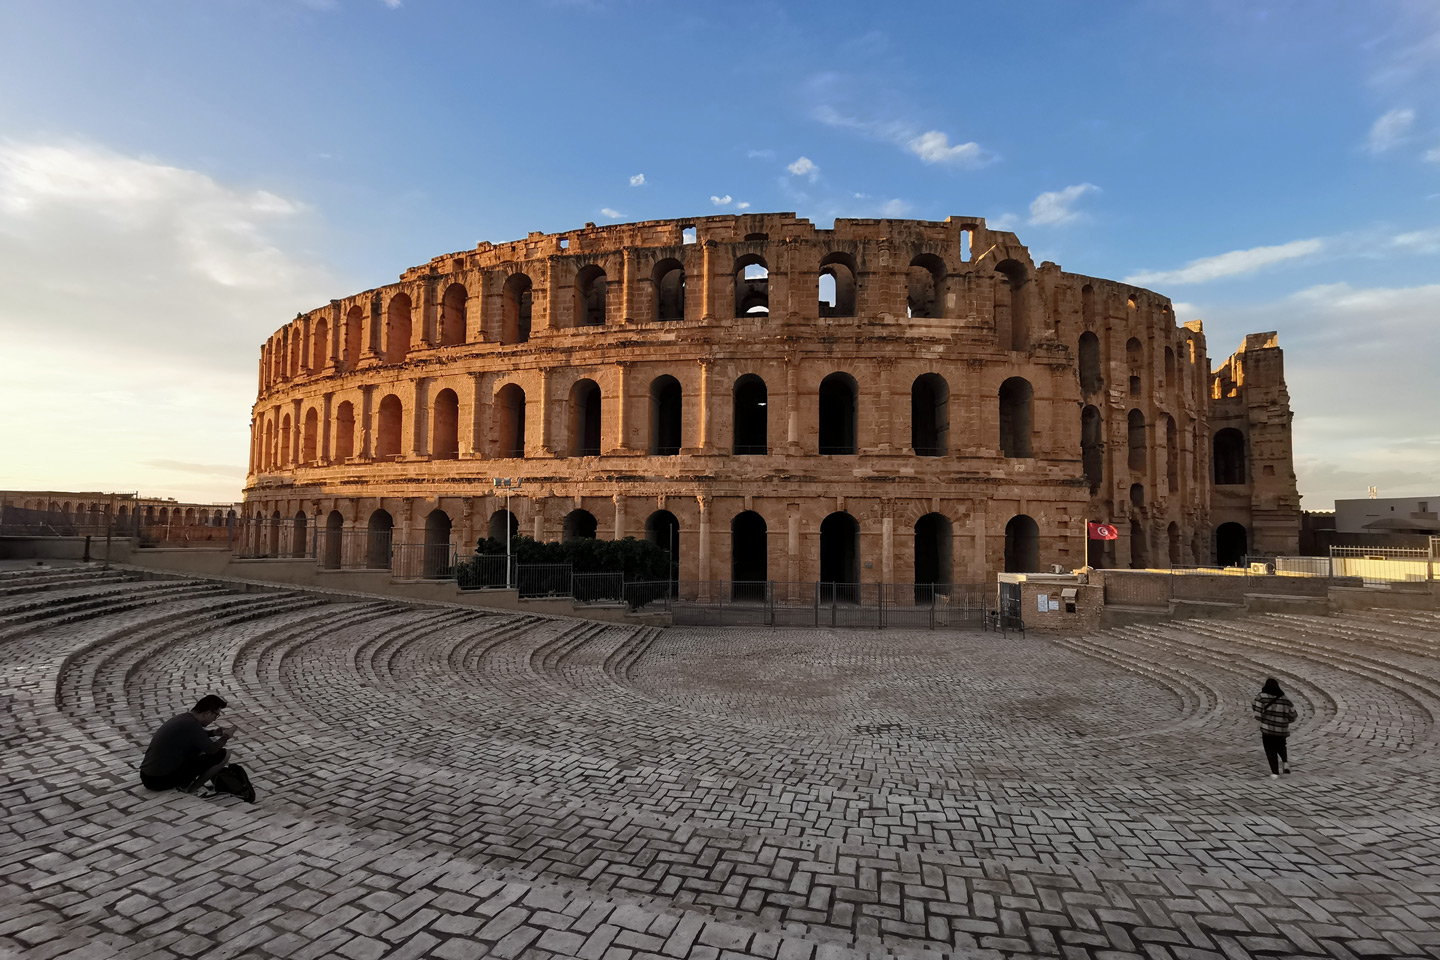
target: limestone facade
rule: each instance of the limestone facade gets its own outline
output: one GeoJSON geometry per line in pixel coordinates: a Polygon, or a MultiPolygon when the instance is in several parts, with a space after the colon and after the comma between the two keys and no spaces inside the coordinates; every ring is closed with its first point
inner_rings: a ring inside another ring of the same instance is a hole
{"type": "MultiPolygon", "coordinates": [[[[1216,517],[1242,524],[1265,549],[1292,549],[1300,521],[1289,448],[1289,412],[1277,348],[1248,382],[1211,376],[1201,324],[1177,325],[1167,298],[1124,283],[1066,273],[1050,261],[1037,266],[1013,233],[989,229],[983,219],[838,221],[827,231],[785,212],[596,226],[457,252],[406,271],[398,281],[296,316],[262,345],[245,500],[247,520],[317,525],[322,535],[384,527],[401,543],[447,538],[467,555],[477,538],[506,528],[505,497],[496,480],[511,480],[510,526],[536,538],[646,536],[676,548],[680,580],[976,582],[998,571],[1080,567],[1086,560],[1085,519],[1114,522],[1122,537],[1089,555],[1098,566],[1193,564],[1214,561],[1216,517]],[[1243,432],[1265,468],[1262,479],[1217,498],[1212,469],[1212,436],[1219,422],[1243,432]]],[[[1274,346],[1270,335],[1242,358],[1252,364],[1274,346]]]]}

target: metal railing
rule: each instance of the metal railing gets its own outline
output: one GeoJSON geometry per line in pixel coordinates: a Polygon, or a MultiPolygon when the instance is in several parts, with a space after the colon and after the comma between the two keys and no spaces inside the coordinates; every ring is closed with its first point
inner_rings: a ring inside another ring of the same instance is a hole
{"type": "Polygon", "coordinates": [[[626,583],[625,598],[631,609],[670,612],[674,624],[721,626],[738,625],[785,627],[815,626],[884,628],[889,627],[936,628],[981,626],[992,588],[984,584],[882,584],[715,580],[626,583]]]}
{"type": "Polygon", "coordinates": [[[289,518],[238,521],[230,537],[229,542],[232,555],[242,559],[299,559],[314,558],[316,549],[316,530],[312,523],[298,526],[289,518]]]}
{"type": "Polygon", "coordinates": [[[324,530],[318,534],[319,543],[316,555],[317,564],[323,569],[346,570],[391,570],[393,531],[385,530],[347,529],[338,531],[324,530]]]}
{"type": "Polygon", "coordinates": [[[452,544],[416,543],[397,543],[392,545],[390,569],[392,575],[396,580],[425,581],[450,581],[456,577],[457,555],[456,549],[452,544]]]}

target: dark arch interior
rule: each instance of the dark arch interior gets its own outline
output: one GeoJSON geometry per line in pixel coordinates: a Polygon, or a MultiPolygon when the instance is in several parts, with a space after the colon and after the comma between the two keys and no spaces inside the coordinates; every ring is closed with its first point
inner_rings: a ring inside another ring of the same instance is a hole
{"type": "Polygon", "coordinates": [[[566,515],[563,522],[562,535],[562,540],[583,539],[596,539],[598,525],[596,519],[590,512],[583,509],[576,509],[566,515]]]}
{"type": "Polygon", "coordinates": [[[508,384],[499,391],[496,400],[496,412],[498,419],[499,434],[498,438],[499,448],[498,455],[503,458],[523,458],[525,454],[526,399],[523,389],[515,384],[508,384]]]}
{"type": "Polygon", "coordinates": [[[854,455],[857,451],[857,391],[855,381],[848,374],[834,373],[824,378],[819,388],[819,415],[818,432],[819,454],[824,455],[854,455]]]}
{"type": "Polygon", "coordinates": [[[571,431],[573,456],[598,456],[601,450],[602,402],[600,388],[593,380],[586,379],[577,382],[572,389],[571,431]]]}
{"type": "Polygon", "coordinates": [[[1222,566],[1236,566],[1242,563],[1248,552],[1248,535],[1245,527],[1239,523],[1229,522],[1220,525],[1215,531],[1215,546],[1216,562],[1222,566]]]}
{"type": "Polygon", "coordinates": [[[1214,482],[1218,485],[1242,484],[1246,482],[1245,436],[1236,428],[1226,428],[1219,431],[1214,435],[1213,446],[1214,482]]]}
{"type": "Polygon", "coordinates": [[[458,457],[458,441],[459,407],[458,398],[455,392],[447,388],[437,395],[434,404],[434,421],[432,427],[432,443],[431,456],[435,459],[454,459],[458,457]]]}
{"type": "Polygon", "coordinates": [[[1007,458],[1027,458],[1033,455],[1031,446],[1033,393],[1031,385],[1025,378],[1012,377],[1002,383],[999,393],[999,438],[1002,455],[1007,458]]]}
{"type": "Polygon", "coordinates": [[[1138,518],[1132,518],[1130,525],[1131,568],[1139,569],[1148,567],[1149,559],[1148,539],[1144,525],[1138,518]]]}
{"type": "Polygon", "coordinates": [[[1005,552],[1004,556],[1005,572],[1037,572],[1039,568],[1039,535],[1038,526],[1034,520],[1025,514],[1014,516],[1007,524],[1005,534],[1005,552]]]}
{"type": "Polygon", "coordinates": [[[1101,418],[1098,409],[1092,405],[1086,405],[1082,410],[1081,423],[1082,431],[1082,469],[1088,483],[1090,495],[1094,496],[1100,489],[1103,482],[1103,447],[1101,418]]]}
{"type": "Polygon", "coordinates": [[[647,517],[645,525],[645,539],[666,551],[669,558],[670,578],[671,583],[678,583],[679,561],[681,546],[679,524],[677,519],[670,511],[661,509],[653,512],[647,517]]]}
{"type": "Polygon", "coordinates": [[[1101,369],[1100,346],[1098,337],[1092,332],[1081,333],[1078,343],[1078,358],[1079,376],[1082,393],[1088,396],[1099,392],[1103,387],[1103,378],[1101,369]]]}
{"type": "Polygon", "coordinates": [[[765,520],[755,511],[744,511],[733,518],[731,525],[731,578],[734,586],[732,595],[736,599],[759,600],[764,599],[764,583],[768,580],[767,527],[765,520]]]}
{"type": "Polygon", "coordinates": [[[733,453],[737,455],[764,455],[768,453],[768,391],[763,379],[753,374],[745,374],[735,382],[733,402],[733,414],[734,434],[733,453]]]}
{"type": "Polygon", "coordinates": [[[926,373],[917,378],[912,385],[911,410],[911,445],[915,455],[931,457],[942,456],[948,452],[948,410],[949,392],[948,385],[944,378],[934,373],[926,373]]]}
{"type": "Polygon", "coordinates": [[[953,528],[950,520],[941,514],[929,513],[918,519],[914,527],[914,577],[916,601],[922,603],[932,601],[936,594],[949,594],[949,585],[953,579],[953,528]]]}
{"type": "Polygon", "coordinates": [[[682,388],[674,377],[664,375],[652,381],[650,392],[650,454],[671,456],[679,454],[682,444],[682,388]]]}
{"type": "Polygon", "coordinates": [[[511,537],[517,535],[519,527],[518,520],[513,513],[505,509],[500,509],[492,512],[488,525],[488,537],[493,540],[502,541],[506,540],[506,532],[507,526],[511,537]]]}
{"type": "Polygon", "coordinates": [[[387,511],[381,509],[373,512],[367,523],[367,556],[366,567],[374,569],[385,569],[390,567],[391,542],[393,527],[393,519],[387,511]]]}
{"type": "Polygon", "coordinates": [[[838,584],[851,585],[845,590],[836,592],[836,599],[854,599],[855,591],[853,585],[858,584],[860,578],[859,533],[858,521],[846,512],[832,513],[823,520],[820,527],[820,580],[825,584],[838,584]]]}

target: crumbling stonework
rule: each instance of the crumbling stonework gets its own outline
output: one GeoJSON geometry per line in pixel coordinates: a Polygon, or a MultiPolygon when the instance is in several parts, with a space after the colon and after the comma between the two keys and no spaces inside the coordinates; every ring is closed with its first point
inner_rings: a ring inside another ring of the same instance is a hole
{"type": "Polygon", "coordinates": [[[397,283],[334,301],[285,325],[262,347],[245,502],[250,521],[316,523],[321,538],[381,526],[408,543],[447,538],[467,554],[478,536],[503,533],[507,522],[497,478],[514,479],[511,526],[538,538],[647,536],[678,549],[680,579],[899,582],[976,582],[996,571],[1079,567],[1086,561],[1085,519],[1112,521],[1122,536],[1089,556],[1099,566],[1211,563],[1215,516],[1244,525],[1258,549],[1293,545],[1299,514],[1290,462],[1288,403],[1272,334],[1211,378],[1200,324],[1177,325],[1167,298],[1123,283],[1069,274],[1050,262],[1036,266],[1016,237],[970,217],[943,221],[838,220],[830,231],[783,213],[593,226],[445,255],[405,272],[397,283]],[[1217,415],[1248,437],[1263,479],[1217,496],[1210,457],[1217,415]],[[1250,386],[1219,387],[1230,369],[1249,371],[1250,386]]]}

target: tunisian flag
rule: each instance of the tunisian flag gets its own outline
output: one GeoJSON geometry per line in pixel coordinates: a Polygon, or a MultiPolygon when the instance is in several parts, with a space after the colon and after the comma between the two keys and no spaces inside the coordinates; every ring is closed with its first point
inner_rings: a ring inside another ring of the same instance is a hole
{"type": "Polygon", "coordinates": [[[1118,531],[1115,526],[1109,524],[1092,522],[1088,524],[1088,533],[1089,539],[1098,540],[1114,540],[1118,539],[1118,531]]]}

